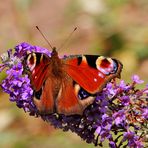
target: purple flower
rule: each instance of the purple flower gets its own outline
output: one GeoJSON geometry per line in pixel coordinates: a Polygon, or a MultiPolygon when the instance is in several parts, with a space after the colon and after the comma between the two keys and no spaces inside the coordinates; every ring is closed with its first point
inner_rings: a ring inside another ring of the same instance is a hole
{"type": "Polygon", "coordinates": [[[109,98],[113,98],[117,93],[117,89],[115,87],[114,89],[112,83],[108,83],[106,87],[107,93],[109,98]]]}
{"type": "Polygon", "coordinates": [[[25,67],[23,66],[23,62],[25,57],[28,52],[40,52],[46,54],[49,56],[52,54],[47,49],[36,46],[33,46],[27,43],[22,43],[13,48],[15,49],[14,54],[11,48],[5,55],[4,53],[1,57],[2,64],[0,66],[0,72],[5,68],[7,76],[3,81],[1,85],[3,91],[9,94],[11,102],[15,102],[19,108],[23,108],[25,112],[29,112],[30,115],[37,117],[41,117],[45,121],[50,122],[55,128],[59,128],[65,131],[71,131],[75,133],[88,143],[92,143],[96,146],[98,145],[103,146],[103,141],[107,139],[109,142],[109,147],[113,148],[127,146],[123,144],[126,140],[128,147],[135,147],[139,148],[143,147],[143,141],[146,136],[145,129],[147,129],[148,122],[148,118],[147,97],[148,86],[143,89],[136,89],[135,84],[140,84],[144,82],[136,75],[132,76],[133,84],[126,84],[124,80],[122,80],[118,83],[114,81],[115,82],[109,82],[103,90],[97,94],[94,102],[84,110],[83,115],[74,115],[68,116],[56,113],[52,114],[48,114],[44,115],[39,113],[33,101],[33,89],[28,75],[25,71],[25,67]]]}
{"type": "Polygon", "coordinates": [[[101,126],[98,126],[96,130],[96,132],[99,136],[100,135],[102,127],[101,129],[101,126]]]}
{"type": "Polygon", "coordinates": [[[47,54],[49,57],[51,54],[52,53],[48,50],[47,49],[36,46],[33,46],[27,43],[24,42],[20,44],[15,47],[15,51],[17,51],[13,54],[19,58],[24,58],[24,57],[27,53],[28,52],[39,52],[47,54]]]}
{"type": "Polygon", "coordinates": [[[33,94],[33,90],[31,84],[30,85],[30,80],[27,74],[23,74],[24,68],[22,63],[28,51],[29,52],[41,52],[45,53],[49,55],[50,53],[47,49],[36,47],[38,46],[32,46],[27,43],[21,43],[15,47],[15,53],[13,54],[11,49],[5,54],[2,55],[2,63],[3,61],[2,69],[7,68],[6,72],[7,76],[7,78],[2,82],[1,87],[2,87],[4,92],[8,93],[10,96],[10,101],[15,102],[19,108],[23,108],[26,111],[30,112],[30,114],[34,114],[35,109],[36,110],[35,106],[32,101],[33,94]]]}
{"type": "Polygon", "coordinates": [[[144,88],[143,93],[145,93],[148,97],[148,84],[147,83],[145,90],[144,88]]]}
{"type": "Polygon", "coordinates": [[[109,146],[112,148],[117,148],[116,143],[113,141],[109,141],[109,146]]]}
{"type": "Polygon", "coordinates": [[[102,118],[99,124],[100,124],[96,130],[96,131],[100,136],[101,139],[99,140],[102,142],[107,138],[108,140],[111,136],[110,132],[112,125],[112,118],[110,117],[106,114],[105,114],[101,116],[103,117],[102,118]]]}
{"type": "Polygon", "coordinates": [[[138,148],[143,148],[143,143],[142,145],[140,137],[135,134],[137,133],[130,131],[128,131],[124,133],[123,143],[124,141],[128,141],[128,145],[129,147],[138,148]]]}
{"type": "Polygon", "coordinates": [[[113,116],[115,124],[118,125],[123,123],[126,117],[125,116],[125,110],[119,110],[119,111],[114,113],[113,116]]]}
{"type": "Polygon", "coordinates": [[[142,110],[142,114],[143,118],[144,119],[148,120],[148,105],[147,108],[143,108],[142,110]]]}
{"type": "Polygon", "coordinates": [[[128,106],[130,103],[130,97],[128,96],[121,96],[120,101],[122,102],[120,103],[126,106],[128,106]]]}
{"type": "Polygon", "coordinates": [[[127,85],[124,80],[121,80],[119,86],[120,89],[126,91],[127,91],[132,87],[128,85],[127,85]]]}
{"type": "Polygon", "coordinates": [[[132,78],[133,82],[137,83],[138,84],[144,83],[144,81],[142,79],[141,81],[138,75],[133,75],[132,78]]]}

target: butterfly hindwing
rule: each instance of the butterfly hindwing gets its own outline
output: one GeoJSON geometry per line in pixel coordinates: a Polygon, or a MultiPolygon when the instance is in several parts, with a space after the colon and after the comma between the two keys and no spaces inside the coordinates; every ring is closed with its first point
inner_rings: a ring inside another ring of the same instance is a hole
{"type": "Polygon", "coordinates": [[[78,114],[82,115],[84,110],[88,105],[92,104],[95,98],[95,96],[90,94],[85,95],[84,93],[86,93],[88,93],[84,91],[86,90],[81,90],[81,88],[79,84],[75,83],[74,82],[72,78],[68,78],[70,79],[63,79],[62,86],[59,92],[59,94],[56,101],[57,112],[60,113],[67,115],[78,114]],[[80,93],[83,93],[81,95],[80,97],[80,93]]]}
{"type": "Polygon", "coordinates": [[[52,88],[53,84],[53,80],[49,77],[45,82],[45,84],[41,87],[39,91],[35,91],[34,89],[34,97],[33,99],[34,103],[41,114],[53,113],[54,111],[54,100],[53,95],[54,97],[53,93],[54,93],[52,88]]]}

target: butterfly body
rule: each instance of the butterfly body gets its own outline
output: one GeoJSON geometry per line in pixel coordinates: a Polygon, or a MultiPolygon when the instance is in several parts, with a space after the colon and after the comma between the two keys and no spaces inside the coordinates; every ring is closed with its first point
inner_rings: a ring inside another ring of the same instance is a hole
{"type": "Polygon", "coordinates": [[[34,103],[40,113],[45,114],[49,114],[56,113],[60,114],[69,115],[77,114],[82,115],[85,108],[94,102],[95,97],[98,92],[102,91],[107,82],[116,77],[120,77],[120,73],[122,68],[122,64],[118,60],[95,55],[81,55],[69,56],[62,59],[58,57],[58,53],[54,47],[50,57],[45,54],[41,53],[35,53],[33,52],[27,55],[26,64],[28,68],[30,73],[30,77],[32,85],[34,92],[34,103]]]}

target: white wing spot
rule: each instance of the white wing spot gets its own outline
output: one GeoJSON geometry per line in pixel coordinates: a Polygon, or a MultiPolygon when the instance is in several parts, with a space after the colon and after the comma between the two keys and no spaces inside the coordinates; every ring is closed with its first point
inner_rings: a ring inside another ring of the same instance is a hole
{"type": "Polygon", "coordinates": [[[103,74],[99,72],[98,75],[99,77],[104,78],[104,75],[103,74]]]}
{"type": "Polygon", "coordinates": [[[98,79],[94,78],[94,82],[97,82],[97,80],[98,79]]]}
{"type": "Polygon", "coordinates": [[[33,75],[35,72],[35,70],[33,70],[32,73],[33,75]]]}

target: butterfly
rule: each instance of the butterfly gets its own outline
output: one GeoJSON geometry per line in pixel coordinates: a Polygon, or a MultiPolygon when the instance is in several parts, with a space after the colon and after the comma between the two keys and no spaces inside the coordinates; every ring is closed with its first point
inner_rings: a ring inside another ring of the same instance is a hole
{"type": "Polygon", "coordinates": [[[55,113],[67,115],[82,115],[84,111],[89,105],[93,103],[96,97],[97,93],[102,91],[106,84],[114,78],[119,77],[123,66],[122,66],[121,62],[115,59],[97,55],[71,55],[63,58],[59,58],[58,53],[54,47],[52,51],[50,58],[48,55],[42,53],[34,52],[27,54],[25,65],[29,72],[31,83],[34,91],[33,100],[39,113],[44,114],[50,114],[55,113]]]}

